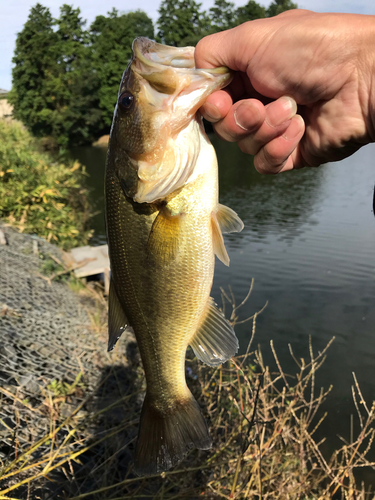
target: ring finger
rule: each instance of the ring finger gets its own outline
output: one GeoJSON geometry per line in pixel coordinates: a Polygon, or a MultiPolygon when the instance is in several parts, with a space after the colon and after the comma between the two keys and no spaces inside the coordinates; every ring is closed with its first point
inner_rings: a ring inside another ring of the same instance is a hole
{"type": "MultiPolygon", "coordinates": [[[[295,101],[291,98],[287,96],[284,96],[265,106],[265,118],[263,123],[259,129],[240,140],[238,143],[242,151],[249,154],[256,155],[263,146],[282,134],[286,131],[290,124],[291,119],[297,113],[297,106],[295,101]]],[[[236,112],[237,123],[242,123],[243,119],[245,118],[243,114],[238,115],[243,112],[240,107],[236,112]]]]}

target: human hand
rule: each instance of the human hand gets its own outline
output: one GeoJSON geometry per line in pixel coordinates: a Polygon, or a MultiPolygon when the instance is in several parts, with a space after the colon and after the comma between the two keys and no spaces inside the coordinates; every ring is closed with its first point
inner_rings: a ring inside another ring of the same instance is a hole
{"type": "Polygon", "coordinates": [[[275,17],[247,22],[233,29],[205,37],[198,44],[195,51],[196,67],[208,67],[227,66],[236,71],[234,79],[226,89],[213,93],[201,109],[203,116],[214,124],[215,131],[222,139],[237,143],[244,152],[255,155],[254,164],[258,171],[265,173],[275,173],[306,166],[317,166],[325,162],[339,160],[352,154],[363,145],[375,141],[375,44],[375,16],[343,14],[319,14],[304,10],[286,11],[275,17]]]}

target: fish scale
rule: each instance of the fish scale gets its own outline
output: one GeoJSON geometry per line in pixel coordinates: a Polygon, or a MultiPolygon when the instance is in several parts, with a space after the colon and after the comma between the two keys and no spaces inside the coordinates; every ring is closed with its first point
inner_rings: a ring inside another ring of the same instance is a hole
{"type": "Polygon", "coordinates": [[[131,326],[136,336],[146,376],[147,388],[141,416],[134,467],[138,474],[153,474],[164,471],[179,462],[192,447],[208,449],[211,442],[206,423],[198,405],[187,386],[185,378],[185,363],[186,349],[190,343],[198,358],[214,367],[231,357],[238,350],[238,343],[231,326],[209,297],[213,280],[215,253],[224,263],[229,264],[221,231],[240,231],[243,225],[235,212],[218,204],[218,176],[216,155],[204,131],[201,116],[196,111],[207,95],[229,81],[230,74],[227,69],[196,70],[192,64],[194,49],[167,47],[140,37],[133,44],[133,58],[123,76],[111,131],[106,173],[106,221],[111,269],[111,281],[109,297],[109,346],[110,350],[126,328],[131,326]],[[173,59],[179,63],[174,68],[173,59]],[[186,60],[185,68],[180,60],[186,60]]]}
{"type": "MultiPolygon", "coordinates": [[[[112,195],[108,190],[114,186],[112,179],[108,177],[107,188],[107,218],[112,272],[116,277],[116,288],[121,301],[124,304],[129,322],[135,331],[147,329],[148,335],[138,340],[147,379],[149,392],[159,394],[160,388],[154,381],[162,379],[168,390],[168,397],[184,395],[186,391],[184,364],[186,349],[197,328],[198,323],[211,289],[214,261],[210,223],[211,212],[217,203],[217,190],[212,187],[216,180],[210,174],[208,187],[212,201],[211,209],[203,211],[198,202],[203,190],[196,191],[193,186],[189,186],[192,198],[187,200],[185,192],[182,197],[184,201],[196,207],[196,212],[185,216],[187,226],[194,226],[194,233],[187,227],[180,245],[182,254],[178,260],[167,266],[151,265],[145,251],[155,215],[143,216],[141,222],[138,214],[134,211],[132,202],[127,200],[118,183],[115,191],[112,195]],[[117,248],[114,253],[111,248],[117,248]]],[[[173,204],[178,205],[178,198],[173,204]]]]}

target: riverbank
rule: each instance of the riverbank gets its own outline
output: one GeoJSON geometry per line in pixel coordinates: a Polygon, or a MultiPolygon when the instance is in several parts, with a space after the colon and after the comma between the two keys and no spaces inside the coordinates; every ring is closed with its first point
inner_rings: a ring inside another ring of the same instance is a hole
{"type": "MultiPolygon", "coordinates": [[[[70,481],[63,477],[64,462],[56,469],[51,466],[51,473],[56,475],[59,485],[54,485],[48,480],[50,471],[43,471],[49,460],[55,465],[54,461],[61,458],[71,445],[70,453],[81,443],[82,437],[87,441],[97,432],[106,432],[106,420],[94,416],[98,410],[119,399],[119,394],[130,390],[129,367],[126,351],[133,341],[132,337],[126,338],[112,356],[107,353],[106,304],[100,289],[86,286],[64,274],[61,249],[41,238],[21,233],[0,222],[0,228],[6,236],[7,245],[0,245],[0,498],[12,491],[11,497],[28,498],[57,498],[70,488],[70,481]],[[26,486],[14,487],[24,480],[26,486]]],[[[118,438],[129,439],[119,431],[118,438]]],[[[108,412],[109,419],[113,419],[113,413],[108,412]]]]}
{"type": "MultiPolygon", "coordinates": [[[[271,499],[302,498],[327,499],[340,492],[348,499],[372,499],[374,494],[356,485],[355,472],[357,468],[375,469],[366,458],[366,449],[374,434],[374,407],[370,410],[358,395],[363,420],[360,434],[328,460],[324,458],[313,438],[313,430],[318,423],[319,407],[327,395],[314,388],[315,373],[325,358],[325,351],[306,361],[296,360],[300,369],[298,377],[287,376],[280,367],[278,373],[270,373],[257,349],[215,370],[207,368],[187,355],[187,380],[208,421],[214,445],[210,451],[194,451],[174,470],[153,478],[136,478],[131,467],[143,394],[145,386],[133,337],[121,338],[112,354],[106,353],[106,305],[101,294],[65,277],[64,271],[59,270],[62,254],[60,249],[40,238],[18,233],[8,226],[0,225],[9,243],[0,247],[0,498],[47,500],[67,498],[71,500],[144,497],[163,498],[258,498],[271,499]],[[39,254],[34,254],[36,240],[39,254]]],[[[251,323],[254,334],[256,316],[251,323]]]]}

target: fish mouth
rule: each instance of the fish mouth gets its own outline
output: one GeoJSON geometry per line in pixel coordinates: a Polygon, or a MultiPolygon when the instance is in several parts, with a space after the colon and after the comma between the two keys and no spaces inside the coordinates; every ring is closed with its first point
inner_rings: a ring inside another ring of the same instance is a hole
{"type": "Polygon", "coordinates": [[[151,69],[152,68],[159,69],[160,65],[167,66],[171,66],[175,68],[194,68],[194,47],[185,47],[181,48],[163,45],[156,42],[145,37],[138,37],[133,42],[132,49],[135,56],[139,61],[151,69]]]}
{"type": "Polygon", "coordinates": [[[230,73],[230,70],[226,67],[222,67],[207,69],[196,69],[195,67],[194,54],[195,48],[190,46],[186,47],[176,47],[160,44],[152,40],[145,37],[138,37],[133,42],[132,49],[136,58],[144,64],[150,67],[157,69],[162,65],[165,66],[170,66],[174,68],[189,69],[194,69],[199,72],[206,72],[213,75],[217,75],[230,73]]]}
{"type": "Polygon", "coordinates": [[[132,199],[138,203],[151,203],[163,199],[192,180],[200,150],[200,131],[204,130],[201,118],[197,112],[209,95],[216,90],[222,88],[230,82],[232,75],[229,69],[223,67],[211,69],[195,69],[194,47],[172,47],[160,44],[144,37],[139,37],[133,41],[133,57],[130,64],[130,70],[137,81],[139,88],[137,104],[142,113],[142,118],[148,121],[147,136],[144,141],[147,145],[147,151],[137,158],[133,158],[138,178],[137,190],[132,199]]]}
{"type": "Polygon", "coordinates": [[[229,84],[233,76],[231,71],[225,67],[205,69],[197,69],[195,65],[194,54],[195,47],[175,47],[163,45],[144,37],[139,37],[134,40],[132,48],[133,52],[132,69],[141,79],[149,84],[151,92],[150,99],[156,106],[170,106],[172,112],[178,109],[187,113],[190,118],[212,92],[229,84]],[[165,101],[166,95],[171,97],[165,101]]]}

